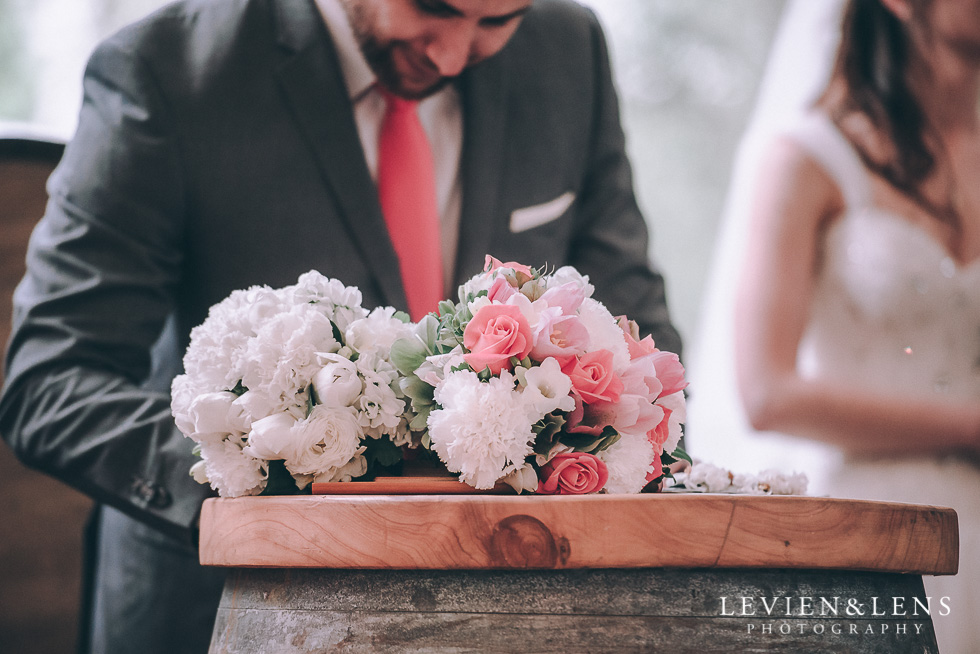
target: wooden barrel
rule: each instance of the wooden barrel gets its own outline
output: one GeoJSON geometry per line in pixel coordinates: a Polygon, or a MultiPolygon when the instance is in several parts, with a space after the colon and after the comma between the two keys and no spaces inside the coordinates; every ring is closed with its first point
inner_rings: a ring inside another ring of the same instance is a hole
{"type": "Polygon", "coordinates": [[[955,574],[958,548],[955,512],[941,508],[820,498],[711,495],[648,495],[564,497],[439,496],[340,496],[208,500],[202,513],[201,558],[205,565],[233,566],[219,607],[211,652],[728,652],[735,651],[810,652],[937,652],[931,614],[944,608],[925,597],[920,574],[955,574]]]}

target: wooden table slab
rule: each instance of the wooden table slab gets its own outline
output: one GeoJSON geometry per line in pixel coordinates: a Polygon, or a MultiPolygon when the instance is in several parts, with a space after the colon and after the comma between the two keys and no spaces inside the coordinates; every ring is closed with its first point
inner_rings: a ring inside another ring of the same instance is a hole
{"type": "Polygon", "coordinates": [[[858,570],[936,575],[955,574],[958,564],[957,514],[949,508],[828,498],[697,494],[653,494],[649,495],[529,496],[334,496],[254,497],[206,500],[201,517],[200,557],[203,565],[239,567],[466,570],[495,569],[664,568],[757,568],[858,570]]]}

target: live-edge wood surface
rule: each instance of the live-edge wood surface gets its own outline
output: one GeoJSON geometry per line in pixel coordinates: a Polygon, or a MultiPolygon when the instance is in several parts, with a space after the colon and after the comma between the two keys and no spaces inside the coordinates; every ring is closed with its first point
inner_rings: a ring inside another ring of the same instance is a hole
{"type": "Polygon", "coordinates": [[[651,494],[647,495],[529,496],[317,496],[214,499],[205,502],[201,519],[200,561],[206,566],[371,569],[472,569],[683,568],[766,568],[860,570],[922,574],[955,574],[958,563],[958,536],[956,512],[947,508],[830,498],[688,494],[651,494]]]}

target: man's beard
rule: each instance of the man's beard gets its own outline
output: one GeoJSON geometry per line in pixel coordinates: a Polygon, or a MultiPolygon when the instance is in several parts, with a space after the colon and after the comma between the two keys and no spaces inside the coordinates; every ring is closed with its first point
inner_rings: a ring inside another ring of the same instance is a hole
{"type": "Polygon", "coordinates": [[[446,77],[440,77],[432,84],[422,89],[410,89],[405,87],[404,81],[396,69],[393,58],[395,46],[390,44],[382,45],[370,37],[359,38],[361,51],[371,69],[385,88],[396,95],[412,100],[421,100],[434,94],[452,82],[456,78],[446,77]]]}

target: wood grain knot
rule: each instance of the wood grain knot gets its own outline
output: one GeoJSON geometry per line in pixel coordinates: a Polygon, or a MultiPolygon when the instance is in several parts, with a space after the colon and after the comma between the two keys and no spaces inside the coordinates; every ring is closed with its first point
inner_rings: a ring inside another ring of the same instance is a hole
{"type": "Polygon", "coordinates": [[[569,542],[564,538],[556,539],[548,527],[540,520],[529,515],[519,514],[507,517],[497,523],[494,528],[490,540],[490,558],[493,566],[512,568],[556,568],[559,564],[567,561],[570,551],[569,542]]]}

